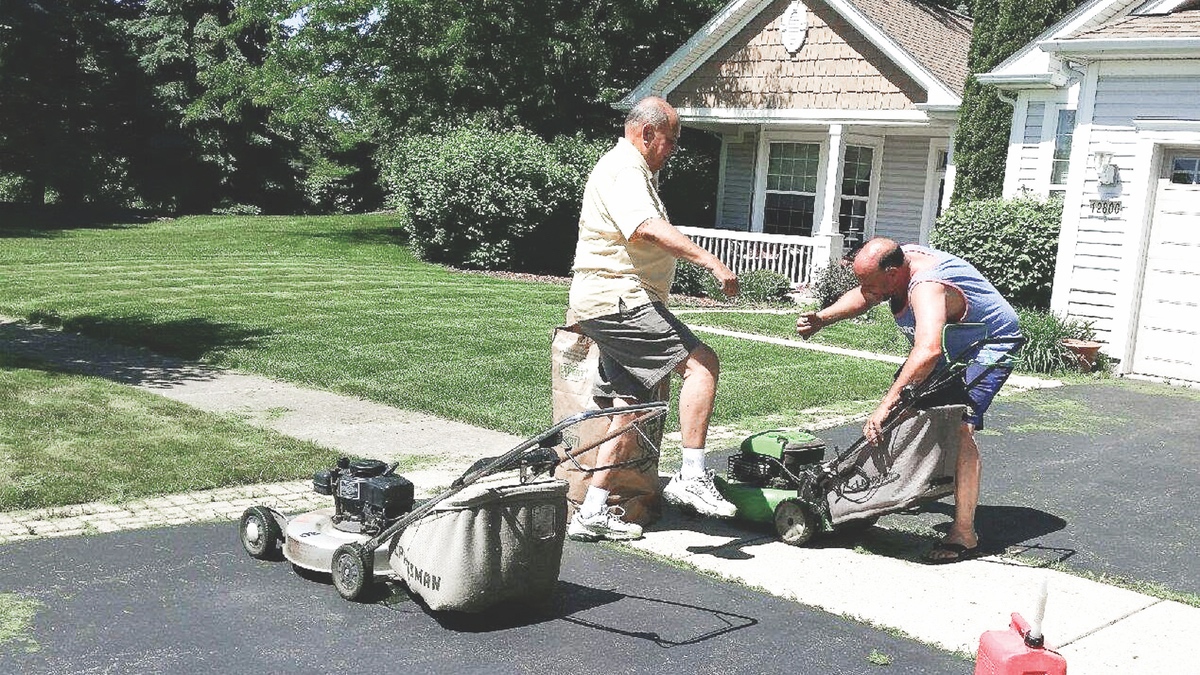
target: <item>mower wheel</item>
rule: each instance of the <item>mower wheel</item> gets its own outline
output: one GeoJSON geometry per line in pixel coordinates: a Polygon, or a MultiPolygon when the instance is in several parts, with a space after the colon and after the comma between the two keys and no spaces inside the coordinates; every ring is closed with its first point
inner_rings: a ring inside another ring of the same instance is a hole
{"type": "Polygon", "coordinates": [[[778,504],[774,511],[774,522],[777,533],[784,542],[791,545],[800,546],[809,540],[816,531],[816,520],[807,505],[796,499],[786,499],[778,504]]]}
{"type": "Polygon", "coordinates": [[[255,559],[264,560],[277,559],[279,547],[283,540],[283,536],[280,526],[269,509],[262,506],[253,506],[245,510],[240,520],[239,532],[241,543],[248,554],[255,559]]]}
{"type": "Polygon", "coordinates": [[[335,550],[332,560],[331,573],[333,584],[340,595],[346,600],[357,601],[373,580],[374,573],[373,566],[374,562],[373,553],[366,551],[362,545],[352,543],[342,545],[335,550]]]}

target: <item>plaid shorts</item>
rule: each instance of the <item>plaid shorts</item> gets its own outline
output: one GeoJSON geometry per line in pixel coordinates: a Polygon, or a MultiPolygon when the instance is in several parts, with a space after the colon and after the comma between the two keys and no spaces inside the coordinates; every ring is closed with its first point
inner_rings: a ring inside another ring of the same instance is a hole
{"type": "Polygon", "coordinates": [[[628,309],[622,302],[618,313],[581,321],[578,326],[581,332],[596,342],[600,352],[599,371],[594,387],[594,397],[604,399],[616,398],[640,402],[651,402],[653,389],[681,363],[702,343],[687,326],[677,319],[662,303],[654,302],[628,309]]]}

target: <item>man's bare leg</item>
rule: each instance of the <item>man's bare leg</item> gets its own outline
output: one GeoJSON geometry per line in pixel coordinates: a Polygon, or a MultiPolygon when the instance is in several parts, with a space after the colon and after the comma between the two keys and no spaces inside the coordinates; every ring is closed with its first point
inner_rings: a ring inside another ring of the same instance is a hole
{"type": "Polygon", "coordinates": [[[719,362],[715,353],[705,345],[701,345],[690,353],[687,359],[676,369],[683,377],[679,404],[683,462],[681,469],[664,490],[664,498],[677,505],[703,515],[733,517],[737,508],[721,495],[705,466],[706,442],[719,374],[719,362]]]}
{"type": "MultiPolygon", "coordinates": [[[[978,546],[978,538],[974,526],[975,511],[978,503],[981,474],[981,460],[979,451],[974,435],[974,426],[970,424],[962,424],[959,431],[959,450],[956,465],[955,496],[955,519],[942,543],[958,544],[970,549],[978,546]]],[[[955,558],[954,554],[935,551],[930,557],[934,560],[955,558]]]]}
{"type": "MultiPolygon", "coordinates": [[[[607,503],[609,497],[613,469],[605,469],[593,473],[591,482],[585,494],[583,501],[568,527],[567,535],[572,539],[586,541],[596,541],[601,539],[620,540],[637,539],[642,536],[642,529],[640,525],[623,521],[624,511],[620,508],[610,508],[607,503]]],[[[595,466],[610,466],[631,459],[639,447],[639,436],[634,432],[628,431],[606,441],[597,449],[595,466]]],[[[639,415],[634,413],[617,415],[610,418],[606,435],[615,433],[623,426],[636,421],[639,415]]],[[[611,405],[624,405],[620,399],[614,399],[611,405]]]]}
{"type": "MultiPolygon", "coordinates": [[[[607,466],[618,464],[631,458],[633,453],[638,447],[638,436],[632,431],[610,439],[601,445],[597,451],[596,466],[607,466]]],[[[617,429],[638,419],[638,413],[618,415],[611,417],[606,434],[615,433],[617,429]]],[[[590,485],[600,489],[609,490],[611,470],[602,470],[594,473],[590,485]]],[[[614,399],[612,405],[629,405],[619,399],[614,399]]]]}
{"type": "MultiPolygon", "coordinates": [[[[684,377],[679,396],[679,414],[683,447],[704,449],[714,402],[719,370],[719,363],[715,352],[705,345],[700,345],[675,370],[684,377]]],[[[638,446],[636,434],[626,433],[601,445],[597,452],[596,466],[607,466],[630,459],[638,446]]],[[[636,420],[636,413],[611,417],[607,433],[612,433],[622,426],[636,420]]],[[[610,471],[595,472],[591,485],[608,490],[610,471]]],[[[629,404],[619,399],[614,399],[613,405],[625,405],[629,404]]]]}
{"type": "Polygon", "coordinates": [[[716,390],[719,374],[719,361],[714,351],[706,345],[702,344],[690,353],[687,359],[677,366],[676,371],[682,375],[683,379],[679,397],[679,410],[682,447],[693,448],[705,448],[708,429],[713,410],[716,390]]]}

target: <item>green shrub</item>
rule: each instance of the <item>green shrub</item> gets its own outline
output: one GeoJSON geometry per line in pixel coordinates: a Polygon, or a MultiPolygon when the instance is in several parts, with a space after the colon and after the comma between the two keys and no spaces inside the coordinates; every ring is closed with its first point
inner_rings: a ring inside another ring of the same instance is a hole
{"type": "Polygon", "coordinates": [[[788,278],[782,274],[771,270],[761,269],[744,273],[739,276],[740,293],[735,300],[746,303],[765,302],[775,302],[784,300],[791,289],[791,284],[788,278]]]}
{"type": "Polygon", "coordinates": [[[671,294],[698,297],[704,297],[708,294],[706,284],[712,275],[706,269],[685,260],[679,259],[676,264],[675,275],[671,290],[671,294]]]}
{"type": "Polygon", "coordinates": [[[522,129],[496,131],[475,123],[434,135],[413,136],[405,140],[383,162],[382,176],[392,206],[401,206],[408,214],[406,229],[415,252],[424,260],[469,268],[537,272],[564,273],[569,269],[577,236],[577,223],[582,192],[590,169],[611,143],[591,141],[578,137],[564,137],[549,143],[522,129]]]}
{"type": "Polygon", "coordinates": [[[1055,198],[1045,201],[1023,197],[1011,200],[989,199],[963,203],[951,207],[940,217],[930,238],[932,246],[963,258],[976,267],[1012,304],[1045,309],[1049,306],[1062,212],[1062,198],[1055,198]]]}
{"type": "Polygon", "coordinates": [[[1050,312],[1034,309],[1019,309],[1018,314],[1020,329],[1026,340],[1017,355],[1019,369],[1030,372],[1050,374],[1077,369],[1077,364],[1073,355],[1061,342],[1065,339],[1092,340],[1096,337],[1091,323],[1074,319],[1067,319],[1050,312]]]}
{"type": "Polygon", "coordinates": [[[225,203],[212,209],[212,213],[216,215],[241,216],[254,216],[261,215],[262,212],[260,207],[253,204],[231,203],[225,203]]]}
{"type": "Polygon", "coordinates": [[[853,272],[850,265],[845,263],[834,263],[822,268],[816,272],[810,286],[813,294],[822,309],[828,307],[846,293],[859,285],[859,281],[853,272]]]}

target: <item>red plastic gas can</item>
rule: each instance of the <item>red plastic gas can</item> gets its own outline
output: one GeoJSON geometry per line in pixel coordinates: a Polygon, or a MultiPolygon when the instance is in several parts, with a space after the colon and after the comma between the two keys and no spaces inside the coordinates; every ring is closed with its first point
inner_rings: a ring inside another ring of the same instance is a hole
{"type": "Polygon", "coordinates": [[[1030,625],[1017,613],[1013,613],[1009,630],[986,631],[981,637],[976,662],[975,675],[1066,675],[1066,661],[1063,656],[1042,646],[1039,639],[1029,639],[1030,625]]]}

